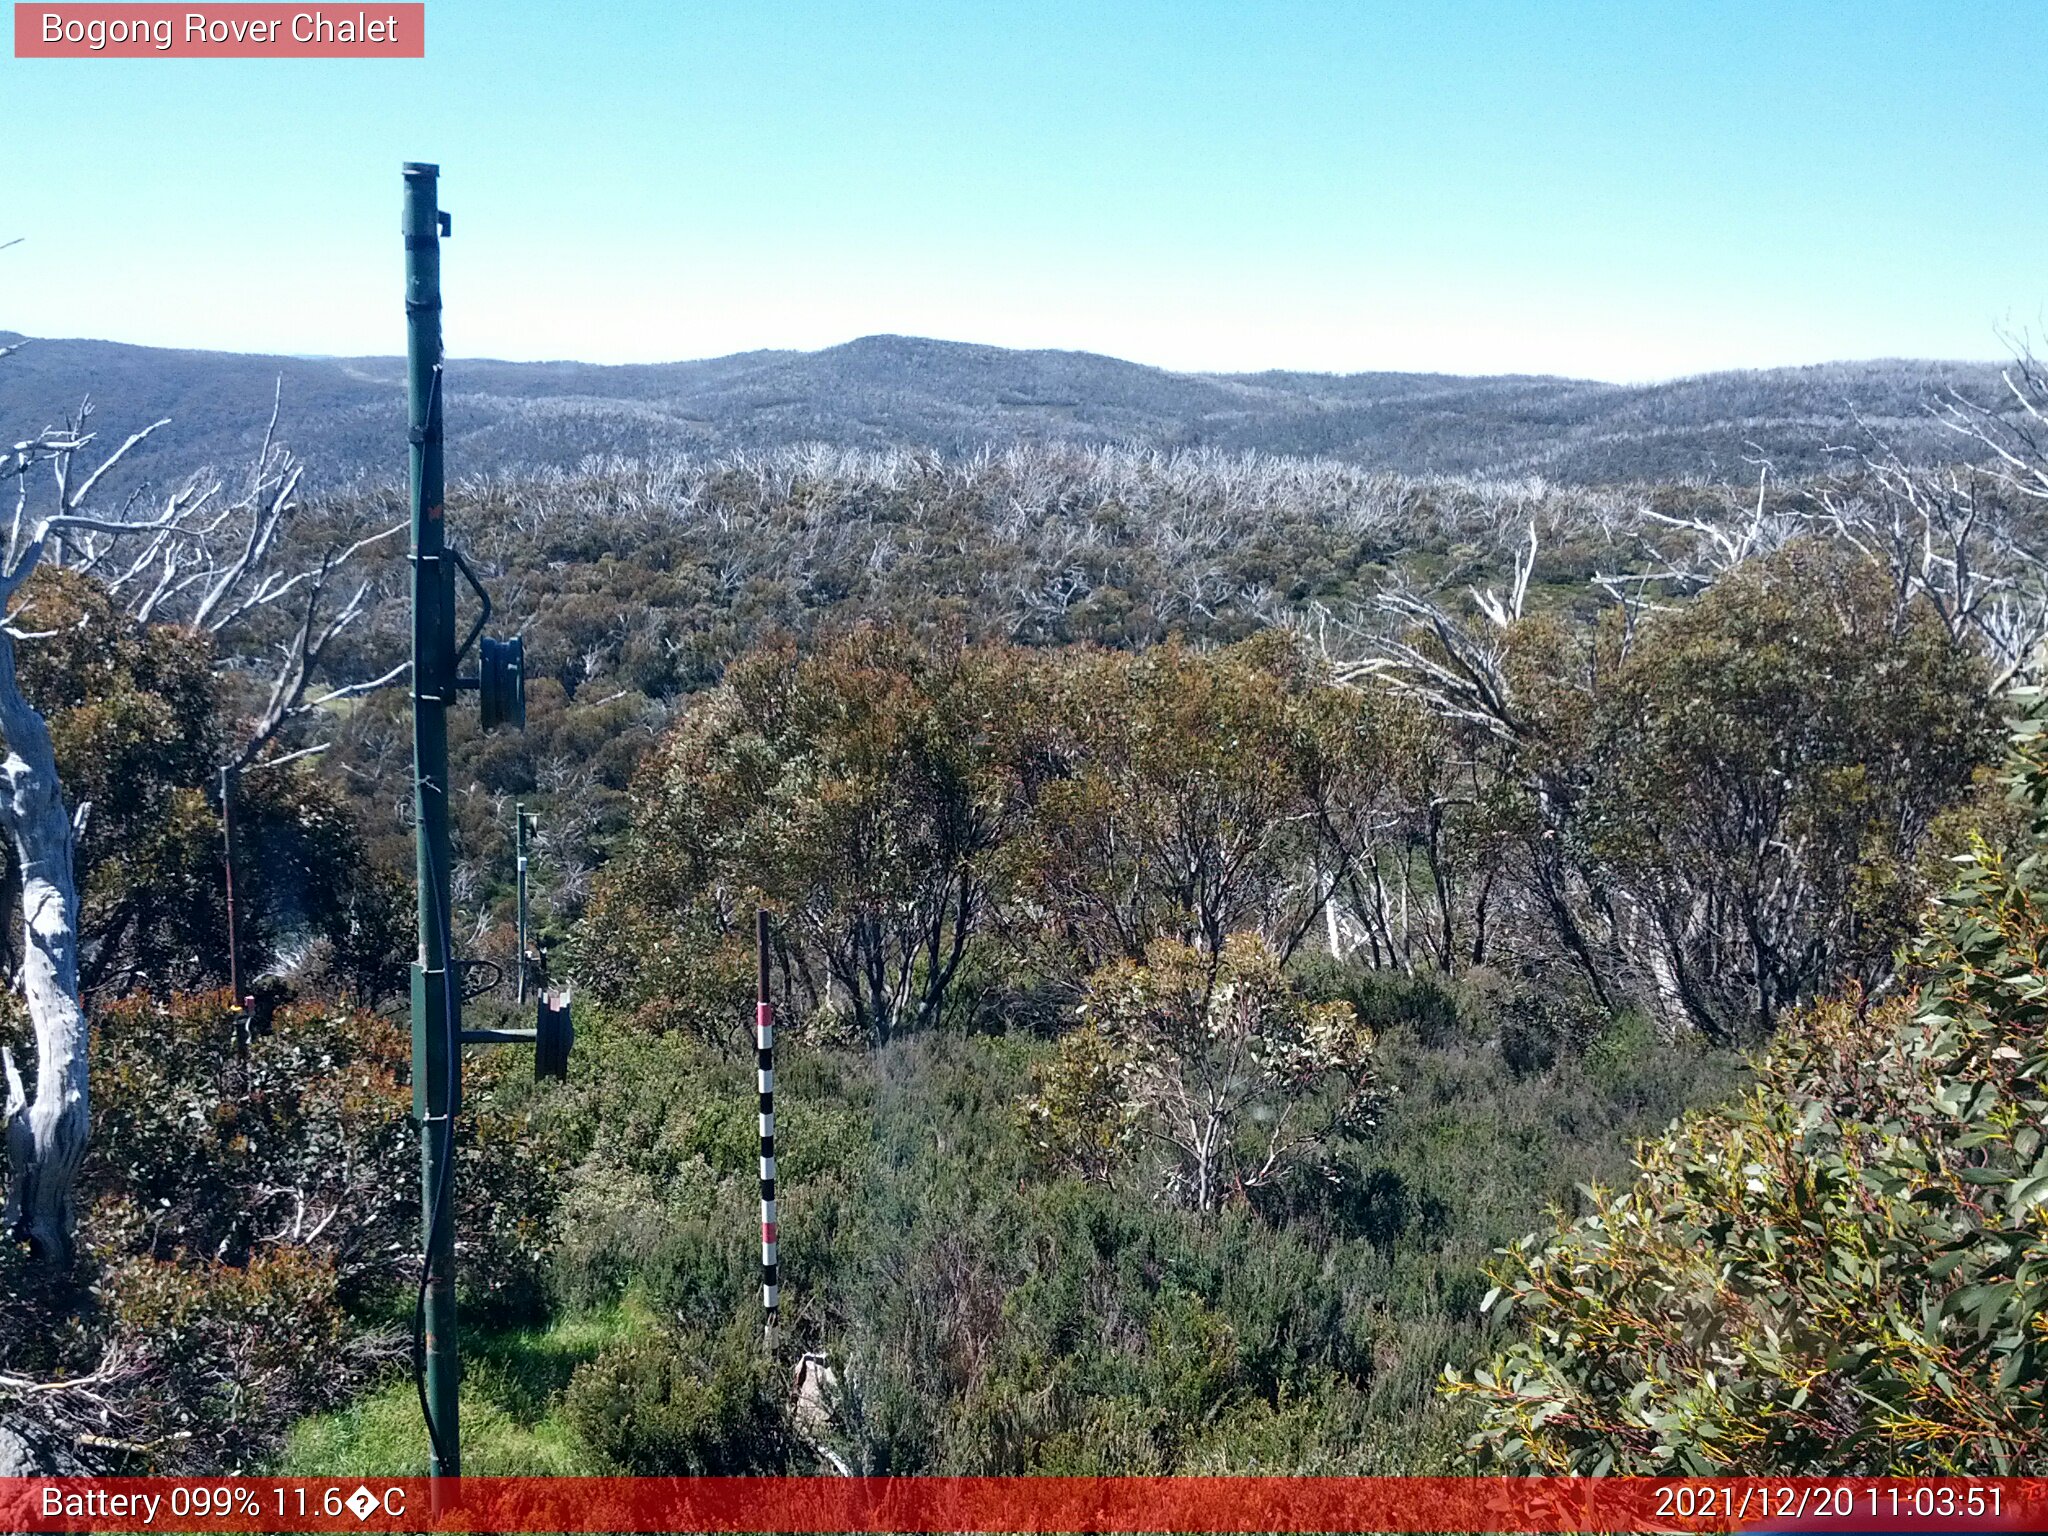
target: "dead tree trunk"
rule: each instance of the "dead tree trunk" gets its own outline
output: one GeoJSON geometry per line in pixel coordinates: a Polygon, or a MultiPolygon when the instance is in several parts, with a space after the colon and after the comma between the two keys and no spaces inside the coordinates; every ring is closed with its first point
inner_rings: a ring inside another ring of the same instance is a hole
{"type": "Polygon", "coordinates": [[[16,675],[13,636],[0,627],[0,733],[5,739],[5,757],[0,759],[0,823],[12,839],[21,875],[23,958],[21,985],[36,1039],[35,1093],[31,1100],[11,1053],[0,1051],[6,1081],[7,1227],[11,1234],[28,1239],[45,1262],[62,1265],[71,1259],[75,1182],[89,1133],[86,1019],[78,997],[77,900],[73,862],[74,828],[65,806],[47,723],[22,696],[16,675]]]}

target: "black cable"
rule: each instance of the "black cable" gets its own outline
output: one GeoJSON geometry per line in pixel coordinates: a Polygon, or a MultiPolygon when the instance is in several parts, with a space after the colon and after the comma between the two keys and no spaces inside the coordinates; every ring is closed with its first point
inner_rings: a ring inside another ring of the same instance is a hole
{"type": "Polygon", "coordinates": [[[452,1180],[454,1120],[461,1048],[456,1023],[454,994],[448,985],[452,975],[448,912],[441,903],[442,887],[430,836],[422,844],[426,851],[427,873],[439,922],[440,952],[437,957],[443,977],[444,1012],[449,1044],[443,1122],[443,1147],[423,1242],[422,1265],[416,1294],[413,1324],[413,1369],[416,1392],[437,1468],[452,1463],[427,1397],[425,1332],[426,1299],[433,1267],[433,1245],[452,1180]]]}

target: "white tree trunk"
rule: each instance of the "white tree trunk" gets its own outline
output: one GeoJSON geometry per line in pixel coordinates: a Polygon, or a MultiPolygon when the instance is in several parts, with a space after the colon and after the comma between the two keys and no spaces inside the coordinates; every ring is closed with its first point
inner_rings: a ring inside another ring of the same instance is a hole
{"type": "Polygon", "coordinates": [[[47,1263],[69,1263],[75,1222],[74,1187],[89,1132],[87,1022],[78,997],[77,902],[73,863],[74,829],[66,809],[46,722],[19,692],[12,636],[0,627],[0,730],[6,754],[0,760],[0,821],[13,840],[20,872],[23,919],[22,990],[36,1038],[35,1095],[30,1101],[11,1053],[0,1053],[6,1080],[7,1230],[27,1236],[47,1263]]]}

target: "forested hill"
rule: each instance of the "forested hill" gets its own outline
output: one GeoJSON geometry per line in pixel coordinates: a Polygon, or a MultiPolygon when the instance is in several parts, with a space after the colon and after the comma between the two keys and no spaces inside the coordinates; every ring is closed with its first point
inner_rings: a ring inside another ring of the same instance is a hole
{"type": "MultiPolygon", "coordinates": [[[[1927,417],[1927,401],[1951,385],[1980,400],[1997,397],[1997,369],[1989,364],[1879,361],[1709,375],[1647,386],[1540,377],[1415,374],[1181,374],[1089,353],[1015,350],[896,336],[871,336],[816,352],[767,351],[644,367],[459,360],[449,376],[450,465],[455,473],[577,465],[593,454],[646,456],[768,448],[798,442],[968,450],[990,443],[1057,439],[1330,456],[1407,473],[1537,474],[1566,483],[1749,477],[1758,452],[1787,474],[1819,469],[1833,447],[1883,440],[1910,459],[1959,457],[1960,443],[1927,417]]],[[[283,389],[282,431],[323,483],[396,479],[404,460],[402,364],[397,358],[299,358],[149,348],[86,340],[35,340],[0,369],[0,417],[41,425],[91,394],[103,436],[114,439],[162,415],[175,421],[148,459],[154,477],[241,460],[259,441],[279,379],[283,389]]]]}

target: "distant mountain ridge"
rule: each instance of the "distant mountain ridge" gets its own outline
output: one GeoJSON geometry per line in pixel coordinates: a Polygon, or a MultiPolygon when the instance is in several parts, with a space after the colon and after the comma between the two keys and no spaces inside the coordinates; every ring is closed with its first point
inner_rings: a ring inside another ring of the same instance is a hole
{"type": "MultiPolygon", "coordinates": [[[[961,451],[1023,438],[1327,456],[1408,473],[1538,474],[1560,482],[1748,478],[1758,452],[1786,474],[1821,468],[1831,447],[1868,445],[1874,432],[1911,458],[1958,458],[1962,444],[1928,418],[1926,402],[1947,387],[1995,398],[1996,365],[1887,360],[1708,375],[1644,386],[1545,377],[1377,373],[1185,374],[1079,351],[1030,351],[880,334],[813,352],[761,351],[656,366],[451,360],[447,404],[450,475],[578,464],[590,455],[652,456],[762,449],[803,441],[961,451]]],[[[147,472],[162,481],[205,463],[226,467],[253,453],[282,379],[281,436],[307,458],[316,484],[397,480],[405,462],[403,363],[399,358],[312,358],[161,349],[90,340],[35,340],[0,364],[0,429],[21,436],[93,397],[96,427],[109,440],[165,415],[174,421],[151,445],[147,472]]]]}

